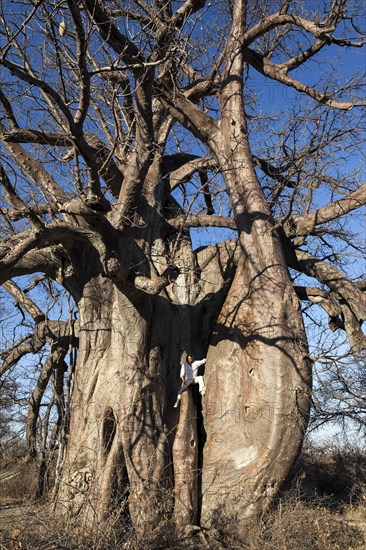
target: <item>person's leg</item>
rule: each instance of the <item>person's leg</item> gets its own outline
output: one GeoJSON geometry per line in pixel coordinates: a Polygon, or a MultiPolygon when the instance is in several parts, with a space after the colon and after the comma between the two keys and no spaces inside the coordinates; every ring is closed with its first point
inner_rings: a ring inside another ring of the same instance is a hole
{"type": "Polygon", "coordinates": [[[194,380],[192,379],[187,379],[181,387],[178,392],[177,399],[174,405],[174,408],[178,408],[177,407],[181,398],[182,393],[193,383],[194,383],[194,380]]]}
{"type": "Polygon", "coordinates": [[[178,395],[181,395],[194,381],[193,379],[190,379],[186,380],[179,390],[178,393],[178,395]]]}
{"type": "Polygon", "coordinates": [[[199,391],[203,396],[205,393],[205,386],[203,376],[198,376],[194,379],[195,383],[198,383],[199,387],[199,391]]]}

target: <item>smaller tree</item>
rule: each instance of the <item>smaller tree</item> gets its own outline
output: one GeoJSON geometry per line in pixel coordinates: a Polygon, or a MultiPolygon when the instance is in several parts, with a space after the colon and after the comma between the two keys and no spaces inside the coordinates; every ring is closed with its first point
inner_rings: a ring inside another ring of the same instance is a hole
{"type": "Polygon", "coordinates": [[[313,394],[313,413],[310,427],[315,430],[327,424],[338,426],[346,434],[353,430],[366,436],[366,362],[361,358],[355,358],[348,355],[342,356],[334,356],[323,360],[316,370],[315,384],[317,386],[313,394]]]}
{"type": "Polygon", "coordinates": [[[14,381],[10,379],[0,379],[0,458],[4,453],[9,443],[16,435],[12,426],[13,416],[14,396],[16,385],[14,381]]]}

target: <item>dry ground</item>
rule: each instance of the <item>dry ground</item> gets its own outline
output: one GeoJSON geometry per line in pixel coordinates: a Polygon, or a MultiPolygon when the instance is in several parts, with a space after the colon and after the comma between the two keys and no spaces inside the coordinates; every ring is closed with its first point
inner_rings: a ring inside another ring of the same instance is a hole
{"type": "Polygon", "coordinates": [[[297,477],[274,510],[259,522],[248,523],[244,533],[237,533],[232,518],[217,518],[216,530],[208,532],[197,529],[190,532],[178,533],[174,525],[168,522],[159,532],[152,534],[150,539],[139,540],[128,526],[118,530],[100,531],[91,538],[87,532],[80,530],[56,517],[49,503],[37,504],[31,499],[36,487],[36,467],[19,460],[16,465],[12,461],[0,468],[0,550],[119,550],[198,549],[205,548],[211,550],[231,549],[256,550],[366,550],[366,458],[364,454],[334,454],[314,455],[305,456],[298,470],[297,477]]]}
{"type": "Polygon", "coordinates": [[[211,550],[230,549],[261,550],[366,550],[366,507],[351,508],[342,514],[332,512],[321,506],[305,506],[299,500],[274,511],[266,521],[255,525],[249,525],[246,534],[241,536],[222,526],[210,533],[200,532],[188,537],[188,532],[180,535],[167,528],[160,533],[156,533],[151,540],[138,541],[132,533],[130,537],[118,536],[108,540],[101,533],[90,539],[86,534],[66,526],[53,517],[48,504],[19,504],[0,507],[0,550],[114,550],[193,549],[207,548],[211,550]]]}

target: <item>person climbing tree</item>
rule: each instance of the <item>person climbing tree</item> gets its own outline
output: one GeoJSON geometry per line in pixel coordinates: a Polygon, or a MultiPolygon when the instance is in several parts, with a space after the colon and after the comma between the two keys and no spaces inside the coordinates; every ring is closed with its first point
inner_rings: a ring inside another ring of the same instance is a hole
{"type": "Polygon", "coordinates": [[[186,357],[186,361],[182,364],[180,372],[180,376],[182,380],[182,386],[178,392],[177,399],[173,408],[177,408],[182,394],[191,384],[198,383],[201,395],[205,395],[205,387],[204,383],[203,376],[197,376],[198,368],[206,362],[205,358],[201,360],[193,361],[193,356],[189,354],[186,357]]]}

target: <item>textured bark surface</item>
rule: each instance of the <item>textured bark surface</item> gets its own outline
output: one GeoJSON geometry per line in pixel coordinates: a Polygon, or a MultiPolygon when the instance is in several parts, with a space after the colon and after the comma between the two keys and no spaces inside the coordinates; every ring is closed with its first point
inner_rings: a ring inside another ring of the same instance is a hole
{"type": "Polygon", "coordinates": [[[197,423],[197,415],[191,387],[182,394],[180,405],[179,418],[173,445],[172,452],[174,471],[174,495],[175,499],[174,512],[175,519],[178,526],[193,525],[197,523],[198,507],[198,446],[197,423]]]}
{"type": "Polygon", "coordinates": [[[264,289],[259,289],[254,283],[246,299],[241,301],[239,307],[236,292],[242,292],[246,277],[245,268],[241,264],[215,329],[207,358],[206,379],[207,391],[204,400],[204,423],[207,439],[204,449],[202,501],[202,524],[211,527],[220,514],[240,521],[244,517],[263,512],[288,475],[300,450],[307,421],[310,377],[298,307],[294,301],[291,285],[283,284],[281,302],[264,289]],[[261,308],[255,300],[263,301],[261,308]]]}
{"type": "Polygon", "coordinates": [[[165,386],[158,347],[147,347],[151,317],[151,304],[145,300],[143,304],[133,303],[124,296],[106,279],[92,281],[87,285],[80,307],[80,341],[68,451],[63,470],[63,477],[59,497],[59,504],[65,504],[73,515],[83,517],[83,521],[101,520],[112,511],[114,505],[121,507],[121,502],[128,502],[128,512],[135,526],[147,525],[155,520],[156,496],[166,463],[165,451],[166,435],[162,418],[165,386]]]}
{"type": "Polygon", "coordinates": [[[298,300],[289,277],[281,243],[274,226],[270,211],[254,169],[243,102],[243,47],[245,2],[238,0],[233,9],[233,24],[224,71],[223,85],[220,92],[221,124],[210,146],[219,164],[226,167],[224,176],[236,223],[242,255],[234,279],[212,335],[207,360],[206,376],[207,392],[204,402],[204,422],[207,438],[204,450],[202,488],[202,525],[213,526],[218,514],[239,521],[245,517],[262,513],[278,492],[289,473],[300,451],[307,422],[309,402],[310,374],[307,356],[306,338],[298,300]]]}
{"type": "MultiPolygon", "coordinates": [[[[180,409],[173,408],[180,382],[179,374],[182,351],[192,348],[199,354],[203,355],[203,346],[207,345],[214,310],[202,305],[196,308],[177,304],[173,307],[167,300],[160,297],[145,298],[141,301],[127,298],[106,278],[96,277],[87,284],[79,305],[80,313],[79,347],[75,381],[70,431],[57,500],[58,509],[74,518],[78,522],[93,526],[102,524],[111,514],[131,522],[140,533],[147,532],[157,526],[164,515],[173,513],[171,488],[175,486],[176,495],[175,514],[181,517],[181,526],[197,520],[198,500],[198,447],[196,414],[191,391],[184,393],[180,409]]],[[[191,295],[184,290],[183,278],[176,290],[183,301],[191,295]]],[[[222,303],[223,295],[217,303],[222,303]]]]}

